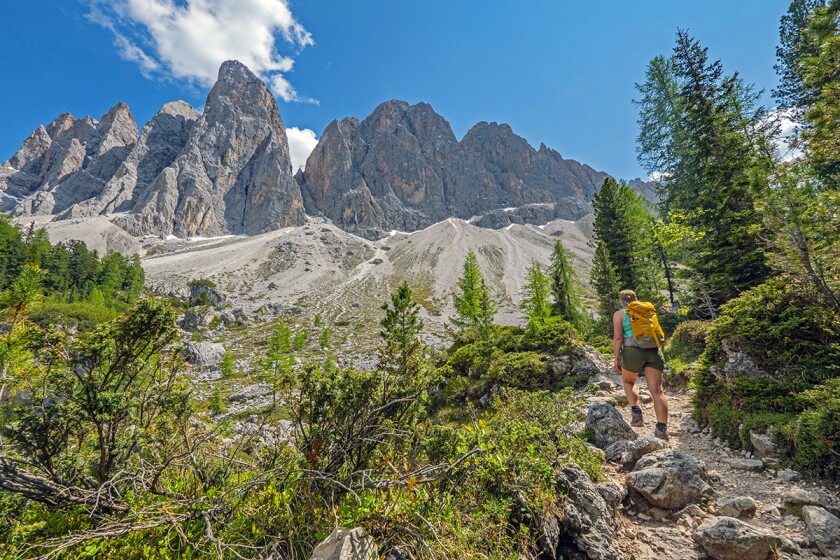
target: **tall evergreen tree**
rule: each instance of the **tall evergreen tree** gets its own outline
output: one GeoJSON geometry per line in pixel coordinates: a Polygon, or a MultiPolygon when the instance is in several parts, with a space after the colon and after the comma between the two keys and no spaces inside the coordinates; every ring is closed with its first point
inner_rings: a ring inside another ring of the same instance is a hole
{"type": "Polygon", "coordinates": [[[492,324],[496,309],[496,305],[491,299],[474,252],[469,250],[463,266],[463,273],[457,283],[457,292],[453,295],[456,315],[451,321],[462,330],[475,329],[484,335],[492,324]]]}
{"type": "Polygon", "coordinates": [[[840,190],[840,0],[831,0],[827,6],[815,8],[803,33],[805,43],[808,47],[799,59],[798,63],[808,95],[804,103],[806,127],[802,134],[806,153],[812,168],[822,184],[821,189],[840,190]]]}
{"type": "Polygon", "coordinates": [[[593,202],[595,213],[594,231],[597,240],[606,244],[613,263],[622,285],[628,286],[633,285],[635,277],[634,247],[635,233],[630,215],[629,199],[623,185],[609,176],[594,197],[593,202]]]}
{"type": "Polygon", "coordinates": [[[423,327],[423,322],[419,318],[419,305],[413,301],[412,290],[407,282],[403,282],[391,297],[390,305],[386,302],[380,308],[386,313],[381,322],[382,329],[380,333],[383,343],[383,347],[380,353],[380,360],[386,367],[396,369],[399,373],[406,374],[413,373],[416,367],[416,360],[421,344],[419,335],[423,327]]]}
{"type": "Polygon", "coordinates": [[[525,297],[522,302],[522,308],[525,310],[529,329],[541,325],[545,320],[551,316],[551,288],[549,279],[541,265],[537,261],[532,261],[526,273],[526,283],[523,289],[525,297]]]}
{"type": "Polygon", "coordinates": [[[595,237],[606,244],[620,284],[624,287],[635,289],[643,299],[656,299],[662,274],[662,268],[653,241],[653,217],[645,205],[643,198],[624,181],[618,182],[608,177],[593,201],[595,212],[595,237]]]}
{"type": "Polygon", "coordinates": [[[605,242],[599,241],[596,247],[590,281],[592,287],[597,295],[599,303],[598,311],[602,321],[609,321],[613,314],[618,308],[618,296],[621,289],[620,282],[605,242]]]}
{"type": "Polygon", "coordinates": [[[707,50],[685,32],[680,30],[671,62],[666,64],[660,56],[649,64],[646,83],[638,88],[643,97],[638,103],[640,110],[640,138],[671,133],[671,141],[658,146],[647,142],[639,144],[640,161],[652,172],[665,172],[661,188],[665,207],[670,212],[679,212],[688,226],[699,234],[698,248],[690,263],[708,284],[715,304],[719,305],[766,278],[769,272],[759,238],[761,220],[754,206],[754,193],[765,188],[772,166],[771,151],[763,111],[756,107],[757,93],[736,76],[725,76],[720,61],[709,62],[707,50]],[[652,164],[665,164],[665,168],[653,169],[652,164]],[[671,72],[670,76],[656,77],[662,72],[671,72]]]}
{"type": "Polygon", "coordinates": [[[554,247],[549,268],[551,284],[553,295],[553,314],[559,316],[577,326],[582,326],[583,306],[576,283],[577,278],[574,270],[571,265],[571,256],[560,240],[556,240],[554,247]]]}
{"type": "Polygon", "coordinates": [[[793,110],[795,119],[801,115],[802,109],[812,104],[818,92],[805,83],[804,61],[819,56],[819,43],[809,40],[808,34],[809,18],[817,8],[826,6],[826,0],[792,0],[787,12],[781,19],[779,44],[776,49],[777,63],[774,67],[779,77],[779,86],[772,92],[780,107],[793,110]]]}

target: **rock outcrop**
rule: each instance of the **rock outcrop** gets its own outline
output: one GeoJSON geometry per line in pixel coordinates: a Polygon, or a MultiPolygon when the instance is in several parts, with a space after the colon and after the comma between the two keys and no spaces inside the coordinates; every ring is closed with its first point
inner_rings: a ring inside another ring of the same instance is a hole
{"type": "Polygon", "coordinates": [[[113,107],[98,121],[90,117],[76,119],[68,113],[63,113],[46,127],[40,126],[24,142],[20,150],[11,158],[0,166],[0,210],[10,211],[17,215],[52,214],[61,212],[73,205],[98,195],[106,184],[115,174],[137,140],[137,126],[126,104],[120,103],[113,107]]]}
{"type": "Polygon", "coordinates": [[[665,449],[645,455],[637,462],[633,471],[627,475],[628,487],[642,495],[650,504],[668,510],[676,510],[697,502],[702,498],[713,494],[713,489],[708,483],[708,477],[705,466],[694,458],[681,452],[665,449]]]}
{"type": "Polygon", "coordinates": [[[585,429],[594,432],[594,443],[596,447],[604,450],[606,459],[610,461],[620,461],[628,446],[628,442],[636,439],[637,435],[613,405],[605,403],[592,403],[588,410],[585,423],[585,429]]]}
{"type": "Polygon", "coordinates": [[[357,528],[350,530],[338,528],[316,547],[309,560],[374,560],[379,558],[377,544],[364,530],[357,528]]]}
{"type": "Polygon", "coordinates": [[[226,61],[220,68],[218,80],[209,94],[202,114],[191,130],[186,145],[174,162],[160,173],[138,201],[131,214],[119,217],[117,223],[135,235],[150,234],[170,234],[180,237],[261,233],[303,223],[305,218],[300,192],[294,180],[285,128],[275,100],[262,81],[238,61],[226,61]]]}
{"type": "Polygon", "coordinates": [[[116,172],[96,197],[76,204],[59,215],[59,219],[87,217],[95,215],[130,211],[139,199],[143,197],[151,184],[164,169],[172,164],[187,142],[191,130],[199,116],[192,106],[182,101],[166,103],[160,110],[142,129],[139,139],[116,172]]]}
{"type": "Polygon", "coordinates": [[[554,515],[541,520],[539,545],[545,557],[554,558],[578,559],[617,560],[623,556],[616,543],[617,526],[615,511],[625,495],[621,488],[611,483],[594,484],[578,465],[572,464],[563,468],[557,480],[558,487],[567,497],[554,515]]]}
{"type": "Polygon", "coordinates": [[[779,546],[781,540],[768,530],[756,528],[736,519],[728,517],[710,518],[701,525],[694,534],[694,538],[714,560],[770,560],[773,549],[779,546]]]}
{"type": "Polygon", "coordinates": [[[591,211],[589,202],[607,175],[582,164],[562,158],[559,153],[544,146],[537,151],[505,125],[482,123],[475,125],[459,143],[447,121],[425,103],[413,105],[394,100],[382,104],[362,122],[352,118],[331,122],[297,179],[301,185],[308,213],[324,215],[343,229],[370,238],[382,237],[389,230],[418,230],[449,217],[468,219],[489,213],[479,224],[492,227],[505,227],[514,221],[538,223],[557,218],[578,219],[591,211]]]}

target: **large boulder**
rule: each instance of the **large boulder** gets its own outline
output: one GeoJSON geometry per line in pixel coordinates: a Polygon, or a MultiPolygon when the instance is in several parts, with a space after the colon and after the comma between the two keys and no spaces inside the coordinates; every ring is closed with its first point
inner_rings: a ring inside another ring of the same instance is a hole
{"type": "Polygon", "coordinates": [[[750,439],[750,443],[753,449],[754,456],[760,459],[767,458],[775,458],[779,457],[779,449],[769,434],[763,434],[752,431],[749,432],[750,439]]]}
{"type": "Polygon", "coordinates": [[[820,551],[829,558],[840,558],[840,519],[825,509],[820,507],[810,506],[805,506],[802,513],[808,532],[815,542],[820,551]]]}
{"type": "Polygon", "coordinates": [[[700,525],[692,536],[714,560],[769,560],[773,550],[781,544],[781,540],[770,531],[754,527],[736,519],[728,517],[710,518],[700,525]]]}
{"type": "Polygon", "coordinates": [[[378,547],[372,538],[361,528],[348,529],[338,528],[314,549],[310,560],[375,560],[379,559],[378,547]]]}
{"type": "Polygon", "coordinates": [[[219,343],[203,342],[188,342],[185,347],[184,352],[189,363],[197,368],[213,368],[219,365],[226,350],[223,344],[219,343]]]}
{"type": "Polygon", "coordinates": [[[604,403],[592,403],[588,410],[585,423],[585,430],[594,430],[594,444],[601,449],[606,449],[613,444],[635,440],[637,436],[635,432],[625,420],[614,406],[604,403]]]}
{"type": "Polygon", "coordinates": [[[623,498],[623,493],[613,485],[595,485],[578,465],[573,464],[563,468],[557,482],[559,491],[567,496],[562,503],[559,512],[542,520],[540,546],[548,557],[572,560],[617,560],[624,557],[616,545],[617,524],[615,518],[616,508],[623,498]]]}
{"type": "Polygon", "coordinates": [[[669,443],[655,436],[651,433],[647,433],[628,443],[621,460],[626,465],[633,466],[644,456],[660,450],[670,448],[669,443]]]}
{"type": "Polygon", "coordinates": [[[754,499],[748,496],[741,496],[732,498],[722,499],[717,502],[717,513],[721,516],[737,518],[742,517],[754,517],[757,508],[757,504],[754,499]]]}
{"type": "Polygon", "coordinates": [[[637,462],[633,471],[627,475],[627,483],[629,488],[640,494],[652,505],[669,510],[676,510],[697,502],[713,493],[713,489],[708,483],[708,477],[705,466],[701,462],[690,456],[677,451],[666,449],[646,455],[637,462]]]}

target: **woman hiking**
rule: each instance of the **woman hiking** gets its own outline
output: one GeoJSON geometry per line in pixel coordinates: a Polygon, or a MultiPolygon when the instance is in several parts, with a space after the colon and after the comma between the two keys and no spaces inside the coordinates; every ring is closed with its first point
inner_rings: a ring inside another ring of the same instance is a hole
{"type": "Polygon", "coordinates": [[[664,362],[657,348],[647,349],[640,348],[635,342],[634,336],[626,310],[627,305],[637,300],[635,292],[631,290],[622,290],[619,295],[621,309],[615,312],[613,316],[614,344],[614,370],[622,375],[623,387],[631,408],[631,426],[644,426],[642,411],[639,405],[639,397],[636,381],[640,373],[644,374],[648,388],[654,402],[654,408],[657,421],[654,432],[655,437],[667,440],[668,401],[663,390],[663,378],[664,362]]]}

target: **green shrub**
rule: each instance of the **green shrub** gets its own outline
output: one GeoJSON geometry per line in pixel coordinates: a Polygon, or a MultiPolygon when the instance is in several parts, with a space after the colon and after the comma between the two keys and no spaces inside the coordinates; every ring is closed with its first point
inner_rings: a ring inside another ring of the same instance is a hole
{"type": "Polygon", "coordinates": [[[209,402],[209,406],[211,413],[216,415],[223,414],[227,412],[227,408],[224,402],[221,392],[220,388],[215,388],[212,393],[209,402]]]}
{"type": "Polygon", "coordinates": [[[531,389],[546,388],[548,384],[548,370],[547,357],[534,352],[513,352],[511,353],[501,353],[493,358],[487,372],[484,376],[487,381],[499,383],[503,385],[523,389],[531,389]]]}
{"type": "Polygon", "coordinates": [[[712,322],[696,321],[686,321],[678,325],[669,338],[665,350],[669,360],[678,359],[687,364],[695,361],[699,359],[705,349],[706,341],[706,337],[712,325],[712,322]]]}
{"type": "Polygon", "coordinates": [[[835,312],[820,305],[815,305],[816,298],[810,297],[807,292],[794,286],[789,279],[783,277],[773,279],[746,292],[724,305],[721,313],[707,333],[708,354],[712,361],[723,359],[722,342],[725,338],[734,350],[747,352],[759,367],[771,373],[796,373],[813,383],[840,375],[840,325],[835,312]]]}
{"type": "Polygon", "coordinates": [[[44,328],[51,325],[62,325],[74,328],[80,331],[89,331],[98,325],[116,318],[120,311],[120,306],[111,306],[97,305],[84,301],[69,303],[46,301],[31,312],[30,318],[34,323],[44,328]]]}
{"type": "Polygon", "coordinates": [[[840,463],[836,461],[840,408],[840,323],[830,311],[812,302],[818,301],[783,277],[773,279],[744,293],[723,306],[721,316],[708,329],[686,323],[680,326],[671,343],[670,351],[676,343],[676,356],[684,357],[696,353],[700,335],[705,330],[706,347],[692,381],[697,391],[693,403],[697,418],[712,427],[713,434],[735,447],[750,449],[749,434],[750,430],[775,434],[786,460],[792,461],[799,469],[817,474],[840,473],[840,463]],[[731,351],[747,352],[764,375],[727,379],[714,373],[727,361],[724,340],[731,351]]]}
{"type": "Polygon", "coordinates": [[[233,355],[229,352],[225,352],[222,356],[219,366],[223,378],[228,378],[232,377],[236,374],[236,370],[235,363],[233,355]]]}
{"type": "Polygon", "coordinates": [[[556,354],[561,354],[568,350],[579,338],[575,328],[568,322],[557,317],[550,317],[543,322],[532,326],[532,328],[528,329],[523,336],[521,349],[526,350],[534,350],[550,352],[556,354]]]}
{"type": "Polygon", "coordinates": [[[836,378],[803,393],[799,396],[805,409],[796,420],[791,433],[793,448],[793,460],[795,465],[801,469],[837,480],[840,476],[840,378],[836,378]]]}

